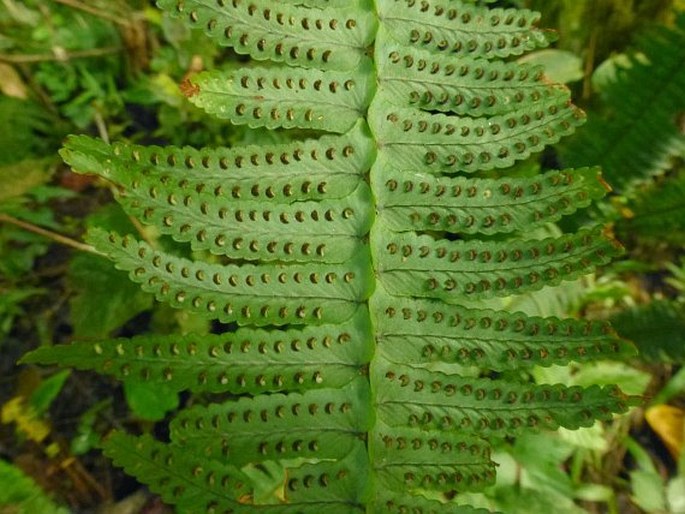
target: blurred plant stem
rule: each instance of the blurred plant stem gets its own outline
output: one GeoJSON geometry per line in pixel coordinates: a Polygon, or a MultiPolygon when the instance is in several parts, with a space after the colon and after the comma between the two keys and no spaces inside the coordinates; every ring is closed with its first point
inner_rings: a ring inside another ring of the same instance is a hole
{"type": "Polygon", "coordinates": [[[36,234],[43,236],[56,242],[75,249],[97,255],[103,255],[93,247],[57,233],[27,222],[21,220],[6,214],[0,213],[0,223],[9,223],[36,234]]]}
{"type": "Polygon", "coordinates": [[[45,62],[52,61],[63,62],[75,59],[98,57],[115,54],[124,50],[122,47],[116,46],[68,52],[60,48],[54,48],[52,53],[36,54],[0,54],[0,62],[12,64],[23,64],[45,62]]]}

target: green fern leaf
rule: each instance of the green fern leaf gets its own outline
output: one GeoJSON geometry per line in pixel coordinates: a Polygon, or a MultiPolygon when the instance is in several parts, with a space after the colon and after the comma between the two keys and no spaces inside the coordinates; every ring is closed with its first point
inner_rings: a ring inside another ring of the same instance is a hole
{"type": "Polygon", "coordinates": [[[253,485],[245,473],[233,466],[206,459],[188,452],[181,447],[159,443],[149,436],[136,437],[118,432],[111,435],[104,443],[105,454],[131,475],[143,478],[153,491],[159,494],[167,502],[177,505],[179,512],[231,512],[237,514],[260,512],[266,514],[314,514],[324,509],[332,509],[342,513],[363,512],[361,502],[367,482],[363,473],[365,453],[354,453],[340,461],[298,465],[287,469],[287,478],[284,487],[284,499],[282,503],[266,504],[254,504],[253,485]]]}
{"type": "Polygon", "coordinates": [[[251,490],[248,477],[234,466],[208,461],[200,456],[182,451],[178,448],[158,442],[149,436],[136,437],[120,432],[115,432],[106,439],[103,445],[105,454],[131,475],[143,478],[153,491],[159,494],[167,502],[177,504],[181,511],[209,507],[210,505],[225,506],[239,505],[241,498],[250,494],[251,490]]]}
{"type": "Polygon", "coordinates": [[[565,88],[548,84],[540,68],[502,60],[549,44],[549,34],[534,27],[539,15],[526,10],[492,9],[457,0],[281,0],[159,0],[162,7],[236,52],[282,64],[192,76],[183,86],[184,94],[212,115],[253,127],[304,129],[338,134],[283,144],[206,149],[107,144],[83,137],[69,139],[62,156],[80,173],[95,172],[116,185],[118,201],[132,214],[197,251],[193,260],[178,257],[131,238],[93,229],[86,239],[159,300],[217,320],[251,326],[212,335],[152,336],[41,349],[26,357],[25,362],[56,362],[101,371],[129,381],[163,384],[170,390],[237,395],[221,405],[202,395],[170,423],[170,443],[115,434],[105,444],[106,454],[184,512],[281,513],[359,512],[483,514],[481,510],[455,505],[455,493],[477,490],[494,482],[489,440],[535,430],[586,426],[624,411],[634,401],[613,387],[574,387],[520,383],[532,366],[632,355],[633,345],[618,338],[608,325],[470,308],[474,301],[534,290],[585,274],[620,253],[620,247],[601,226],[538,240],[522,238],[534,227],[553,222],[603,196],[607,189],[596,168],[548,172],[538,177],[508,177],[491,171],[509,166],[554,143],[584,121],[565,88]],[[482,367],[481,379],[463,375],[465,365],[482,367]]]}
{"type": "Polygon", "coordinates": [[[445,493],[464,490],[476,490],[494,483],[495,473],[495,464],[490,459],[490,446],[482,440],[460,436],[452,432],[423,430],[403,427],[389,427],[380,422],[375,429],[372,453],[376,473],[382,489],[405,493],[409,491],[416,494],[422,491],[439,491],[445,493]]]}
{"type": "Polygon", "coordinates": [[[464,434],[473,433],[483,437],[487,435],[502,437],[519,433],[523,430],[553,430],[562,427],[573,429],[591,425],[597,420],[610,420],[613,412],[626,412],[630,400],[615,387],[603,388],[595,385],[585,389],[577,386],[516,384],[512,382],[481,378],[474,379],[385,362],[377,358],[371,377],[379,417],[390,426],[406,426],[428,430],[450,431],[459,430],[464,434]]]}
{"type": "Polygon", "coordinates": [[[486,119],[462,118],[440,114],[429,114],[413,108],[398,107],[378,94],[369,108],[369,122],[379,146],[379,160],[376,165],[383,165],[414,172],[424,171],[450,173],[461,171],[470,172],[510,166],[551,144],[556,143],[561,137],[572,133],[575,128],[584,122],[584,114],[571,104],[554,99],[539,102],[527,110],[486,119]]]}
{"type": "Polygon", "coordinates": [[[177,241],[190,243],[193,250],[209,250],[212,254],[225,255],[235,259],[297,261],[343,262],[364,251],[362,239],[369,231],[372,221],[372,215],[369,209],[371,194],[367,185],[363,183],[347,198],[315,202],[301,202],[285,205],[253,200],[221,201],[211,198],[192,202],[193,194],[182,199],[187,209],[179,210],[175,204],[180,199],[173,193],[163,197],[149,189],[132,186],[120,201],[125,210],[145,223],[160,227],[161,233],[170,235],[177,241]]]}
{"type": "Polygon", "coordinates": [[[391,295],[434,298],[454,303],[503,296],[537,290],[546,285],[554,285],[590,272],[597,266],[607,263],[622,252],[622,247],[600,227],[582,230],[575,234],[539,240],[519,240],[500,242],[436,240],[430,236],[407,233],[393,234],[375,225],[372,234],[372,250],[379,280],[391,295]]]}
{"type": "Polygon", "coordinates": [[[154,293],[159,301],[168,302],[174,307],[187,309],[224,322],[236,321],[240,324],[251,323],[257,325],[296,323],[340,323],[352,317],[361,302],[368,298],[371,291],[370,271],[367,266],[368,258],[364,252],[342,265],[309,264],[305,265],[259,265],[227,266],[215,265],[178,258],[153,250],[145,243],[96,229],[90,232],[87,239],[94,247],[111,258],[118,268],[129,272],[130,278],[148,292],[154,293]]]}
{"type": "Polygon", "coordinates": [[[313,390],[300,394],[273,394],[241,399],[227,403],[187,409],[171,423],[172,440],[177,444],[193,448],[201,448],[205,457],[220,461],[227,460],[238,467],[263,461],[301,458],[306,459],[342,459],[352,452],[365,452],[366,433],[371,427],[372,418],[368,382],[364,379],[357,380],[342,388],[313,390]]]}
{"type": "Polygon", "coordinates": [[[368,6],[368,0],[279,0],[280,3],[284,3],[322,9],[329,7],[338,8],[356,8],[368,6]]]}
{"type": "Polygon", "coordinates": [[[328,510],[330,512],[349,512],[362,513],[366,512],[366,505],[370,488],[368,458],[365,448],[361,447],[348,455],[344,460],[336,461],[323,461],[316,463],[305,464],[296,468],[288,468],[287,473],[287,480],[285,490],[285,501],[295,504],[299,503],[310,508],[305,512],[318,513],[328,510]]]}
{"type": "Polygon", "coordinates": [[[375,167],[371,177],[379,214],[378,220],[394,231],[420,230],[445,231],[452,233],[471,234],[478,233],[489,234],[519,231],[529,231],[546,223],[553,222],[603,197],[608,189],[597,168],[584,168],[576,170],[552,171],[533,178],[523,178],[483,179],[459,177],[438,177],[423,173],[403,174],[386,167],[375,167]]]}
{"type": "Polygon", "coordinates": [[[158,0],[158,6],[178,17],[182,17],[195,27],[200,28],[220,45],[233,47],[237,53],[249,55],[258,60],[270,60],[310,68],[348,70],[358,67],[365,58],[366,47],[373,41],[377,25],[376,18],[372,12],[359,9],[325,9],[313,11],[304,7],[277,3],[267,0],[158,0]]]}
{"type": "Polygon", "coordinates": [[[429,499],[424,496],[418,495],[413,496],[405,495],[400,497],[392,491],[385,491],[378,495],[374,506],[376,512],[388,514],[403,514],[410,512],[413,514],[498,514],[485,509],[476,508],[466,505],[456,505],[452,502],[441,502],[429,499]]]}
{"type": "Polygon", "coordinates": [[[405,46],[414,46],[434,52],[444,53],[459,57],[483,57],[489,59],[497,57],[501,58],[520,54],[534,49],[548,46],[554,34],[532,27],[539,20],[539,14],[531,11],[518,9],[490,9],[469,5],[457,0],[379,0],[377,4],[378,14],[383,24],[398,42],[405,46]]]}
{"type": "Polygon", "coordinates": [[[291,203],[296,201],[346,197],[356,190],[375,157],[375,150],[364,123],[359,123],[343,136],[324,136],[319,139],[285,144],[237,146],[233,148],[201,149],[114,144],[108,145],[102,141],[82,136],[71,136],[61,152],[63,159],[79,173],[95,173],[125,188],[147,188],[149,194],[167,198],[174,192],[197,197],[197,202],[223,199],[228,202],[243,199],[265,202],[291,203]]]}
{"type": "Polygon", "coordinates": [[[555,99],[561,102],[569,99],[569,91],[562,86],[552,87],[545,82],[542,67],[514,63],[490,62],[464,56],[457,61],[451,55],[438,55],[393,43],[382,27],[376,39],[377,49],[383,48],[383,53],[377,51],[376,62],[380,84],[398,105],[411,106],[426,110],[448,112],[471,117],[501,115],[513,112],[533,102],[555,99]]]}
{"type": "Polygon", "coordinates": [[[350,129],[363,116],[372,96],[375,83],[371,67],[367,65],[365,69],[344,72],[291,68],[248,68],[227,73],[217,71],[205,72],[190,78],[185,88],[191,102],[216,117],[229,120],[235,124],[246,124],[251,127],[282,128],[301,128],[343,133],[350,129]]]}
{"type": "Polygon", "coordinates": [[[246,393],[255,394],[274,391],[303,390],[321,387],[342,387],[359,376],[370,361],[373,349],[369,319],[365,308],[361,308],[348,322],[335,325],[309,326],[299,330],[273,331],[246,328],[220,335],[146,336],[98,342],[76,342],[69,345],[42,347],[26,355],[21,362],[40,362],[93,370],[116,377],[121,380],[130,379],[163,384],[167,390],[242,394],[246,393]]]}
{"type": "Polygon", "coordinates": [[[499,371],[529,367],[537,365],[567,364],[571,361],[580,362],[591,362],[604,358],[619,359],[635,355],[634,346],[618,338],[608,323],[533,317],[521,314],[489,310],[469,309],[440,302],[398,298],[376,292],[370,302],[376,332],[377,354],[394,363],[409,363],[428,368],[440,362],[455,366],[472,366],[499,371]]]}

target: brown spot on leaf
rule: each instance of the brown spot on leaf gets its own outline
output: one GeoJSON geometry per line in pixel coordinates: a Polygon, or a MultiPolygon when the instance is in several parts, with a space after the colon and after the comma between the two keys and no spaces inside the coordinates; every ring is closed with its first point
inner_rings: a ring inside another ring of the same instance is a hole
{"type": "Polygon", "coordinates": [[[199,94],[200,90],[199,86],[191,82],[190,78],[185,78],[181,83],[179,87],[182,93],[188,98],[199,94]]]}

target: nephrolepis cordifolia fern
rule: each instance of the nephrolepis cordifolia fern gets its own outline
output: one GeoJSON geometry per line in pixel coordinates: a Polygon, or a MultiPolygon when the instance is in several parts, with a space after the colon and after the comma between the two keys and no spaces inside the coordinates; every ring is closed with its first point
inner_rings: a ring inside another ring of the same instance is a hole
{"type": "Polygon", "coordinates": [[[344,512],[476,512],[451,501],[462,491],[474,491],[493,483],[496,468],[490,457],[490,441],[530,430],[583,427],[626,410],[629,400],[615,388],[536,385],[499,372],[632,354],[606,323],[540,318],[483,308],[481,301],[535,290],[587,273],[620,253],[620,247],[603,227],[589,227],[557,238],[529,239],[531,231],[602,198],[607,189],[596,168],[551,171],[529,178],[508,177],[506,168],[572,132],[584,120],[565,88],[548,83],[539,67],[517,64],[511,57],[547,45],[552,35],[536,28],[537,14],[523,10],[491,9],[457,1],[376,0],[159,0],[159,6],[237,52],[279,65],[255,63],[231,72],[210,71],[193,76],[182,86],[190,101],[222,119],[252,127],[311,129],[320,137],[280,144],[211,149],[144,147],[73,137],[62,153],[76,171],[97,173],[119,186],[121,204],[131,214],[176,239],[219,257],[192,261],[167,254],[129,236],[93,230],[87,240],[161,301],[241,327],[218,335],[148,336],[39,349],[24,360],[98,370],[122,379],[164,383],[169,390],[235,394],[237,399],[183,409],[171,423],[169,443],[118,432],[107,439],[103,449],[114,461],[184,512],[279,513],[344,512]],[[281,481],[276,494],[266,499],[255,493],[254,469],[270,469],[281,481]],[[475,366],[483,370],[479,375],[463,372],[475,366]]]}

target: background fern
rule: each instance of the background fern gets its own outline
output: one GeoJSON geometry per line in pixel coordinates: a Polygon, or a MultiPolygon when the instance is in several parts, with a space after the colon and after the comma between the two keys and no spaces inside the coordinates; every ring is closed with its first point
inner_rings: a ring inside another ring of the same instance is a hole
{"type": "Polygon", "coordinates": [[[476,512],[451,501],[458,492],[480,490],[495,480],[490,441],[542,429],[588,426],[627,409],[630,400],[615,387],[535,385],[516,375],[496,375],[501,371],[633,354],[631,345],[620,340],[607,324],[533,317],[485,308],[481,301],[540,289],[591,271],[622,251],[603,227],[586,227],[558,238],[530,239],[530,231],[586,206],[607,191],[595,168],[555,171],[533,178],[518,178],[499,172],[572,132],[584,119],[564,88],[548,84],[541,69],[506,59],[549,44],[551,33],[536,29],[537,14],[527,10],[489,9],[459,2],[363,1],[342,7],[336,2],[161,0],[158,5],[240,53],[282,64],[191,76],[182,88],[191,101],[215,116],[252,127],[306,129],[312,138],[265,146],[206,150],[109,145],[82,137],[70,139],[62,155],[78,172],[95,172],[114,183],[125,211],[196,250],[193,259],[178,256],[131,237],[93,229],[87,240],[162,302],[243,327],[217,335],[151,336],[38,349],[25,362],[54,362],[102,371],[124,379],[162,384],[171,390],[242,395],[224,402],[199,395],[202,404],[183,410],[170,424],[170,443],[116,432],[104,444],[105,453],[182,512],[360,512],[476,512]],[[260,495],[254,473],[267,474],[274,485],[272,495],[260,495]]]}
{"type": "Polygon", "coordinates": [[[654,27],[642,34],[635,44],[635,50],[605,65],[604,73],[596,73],[597,85],[602,94],[603,117],[597,116],[563,149],[562,158],[564,163],[571,166],[586,165],[601,165],[608,181],[621,191],[628,192],[635,183],[663,173],[672,166],[673,159],[685,152],[685,138],[679,113],[683,111],[683,98],[682,92],[685,88],[685,73],[682,65],[685,60],[683,50],[685,39],[685,17],[680,13],[673,28],[654,27]]]}

